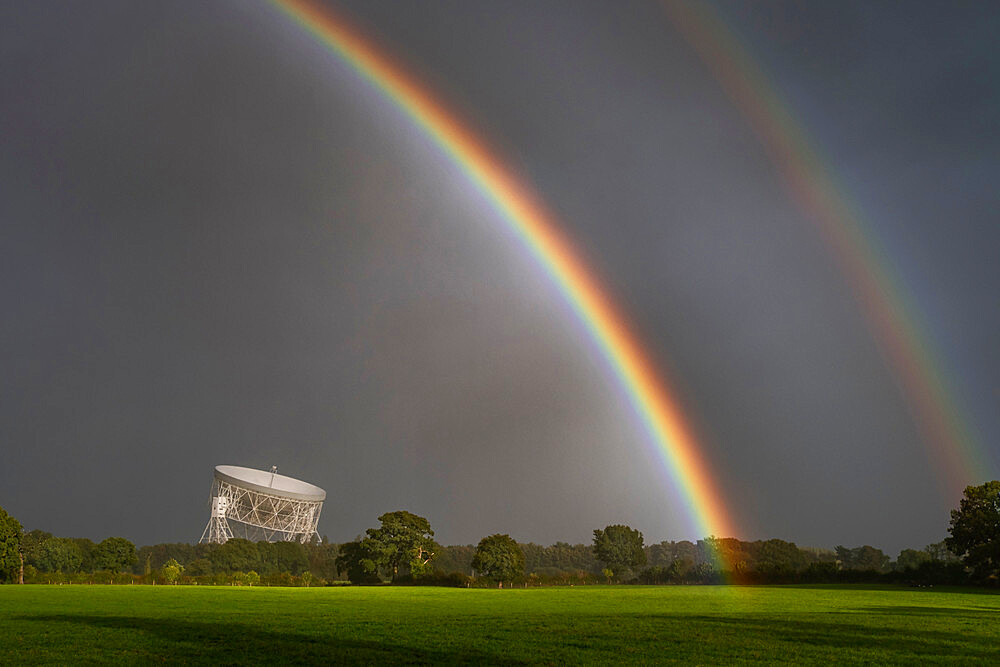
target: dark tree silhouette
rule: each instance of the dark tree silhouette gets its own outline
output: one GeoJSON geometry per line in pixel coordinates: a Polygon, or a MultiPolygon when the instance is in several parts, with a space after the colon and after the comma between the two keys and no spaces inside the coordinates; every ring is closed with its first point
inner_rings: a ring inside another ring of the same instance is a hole
{"type": "Polygon", "coordinates": [[[975,577],[983,580],[1000,577],[1000,481],[995,480],[978,486],[967,486],[958,510],[952,510],[951,515],[950,530],[951,536],[944,541],[951,551],[960,556],[965,564],[972,569],[975,577]]]}

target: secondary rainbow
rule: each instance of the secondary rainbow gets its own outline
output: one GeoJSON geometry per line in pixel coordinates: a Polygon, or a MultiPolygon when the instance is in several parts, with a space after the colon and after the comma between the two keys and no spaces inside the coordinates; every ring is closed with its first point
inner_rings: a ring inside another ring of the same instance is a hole
{"type": "Polygon", "coordinates": [[[893,273],[890,264],[858,209],[833,177],[833,169],[826,164],[768,77],[709,3],[663,0],[669,17],[696,51],[754,129],[782,175],[795,202],[816,225],[850,284],[926,440],[929,458],[941,475],[945,494],[949,500],[988,469],[982,449],[949,390],[943,367],[936,359],[893,273]]]}
{"type": "Polygon", "coordinates": [[[678,403],[605,293],[541,203],[502,163],[470,129],[442,105],[435,96],[343,18],[324,7],[302,0],[272,0],[284,13],[296,21],[406,113],[457,164],[515,232],[561,290],[609,362],[649,432],[684,503],[685,515],[702,535],[732,536],[736,534],[721,496],[678,403]]]}

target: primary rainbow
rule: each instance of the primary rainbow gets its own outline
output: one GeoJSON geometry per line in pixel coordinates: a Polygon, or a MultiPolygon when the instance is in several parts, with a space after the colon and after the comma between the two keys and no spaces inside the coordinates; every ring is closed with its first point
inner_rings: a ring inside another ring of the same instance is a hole
{"type": "Polygon", "coordinates": [[[702,535],[735,536],[735,532],[721,497],[676,399],[660,379],[654,367],[603,290],[542,205],[469,128],[444,107],[430,91],[400,67],[355,28],[331,10],[306,0],[271,0],[280,8],[392,101],[457,164],[515,232],[561,290],[607,359],[652,437],[657,450],[685,505],[685,515],[702,535]]]}
{"type": "Polygon", "coordinates": [[[833,177],[833,169],[823,160],[772,83],[709,2],[662,1],[669,16],[753,127],[782,175],[795,202],[813,220],[851,286],[923,434],[930,459],[942,477],[944,493],[952,499],[988,469],[982,449],[948,387],[943,367],[935,358],[917,320],[876,239],[858,209],[833,177]]]}

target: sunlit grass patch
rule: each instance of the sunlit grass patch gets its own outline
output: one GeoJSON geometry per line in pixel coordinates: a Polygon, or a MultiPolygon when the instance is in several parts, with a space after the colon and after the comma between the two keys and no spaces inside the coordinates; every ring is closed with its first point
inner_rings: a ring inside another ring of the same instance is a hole
{"type": "Polygon", "coordinates": [[[396,587],[278,588],[99,586],[0,586],[0,663],[39,662],[141,662],[160,660],[206,663],[248,662],[487,663],[604,663],[639,662],[727,663],[747,661],[908,664],[934,662],[1000,661],[1000,596],[970,591],[850,587],[607,587],[603,586],[502,590],[396,587]]]}

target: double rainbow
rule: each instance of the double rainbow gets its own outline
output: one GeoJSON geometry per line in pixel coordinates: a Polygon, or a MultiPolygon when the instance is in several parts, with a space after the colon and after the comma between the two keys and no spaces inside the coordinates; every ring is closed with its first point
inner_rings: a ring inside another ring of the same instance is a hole
{"type": "Polygon", "coordinates": [[[685,505],[684,514],[702,535],[731,536],[735,533],[721,496],[678,403],[609,298],[536,197],[512,174],[478,137],[422,85],[341,17],[309,0],[272,0],[275,4],[395,104],[455,162],[521,240],[563,294],[606,358],[652,438],[685,505]]]}

